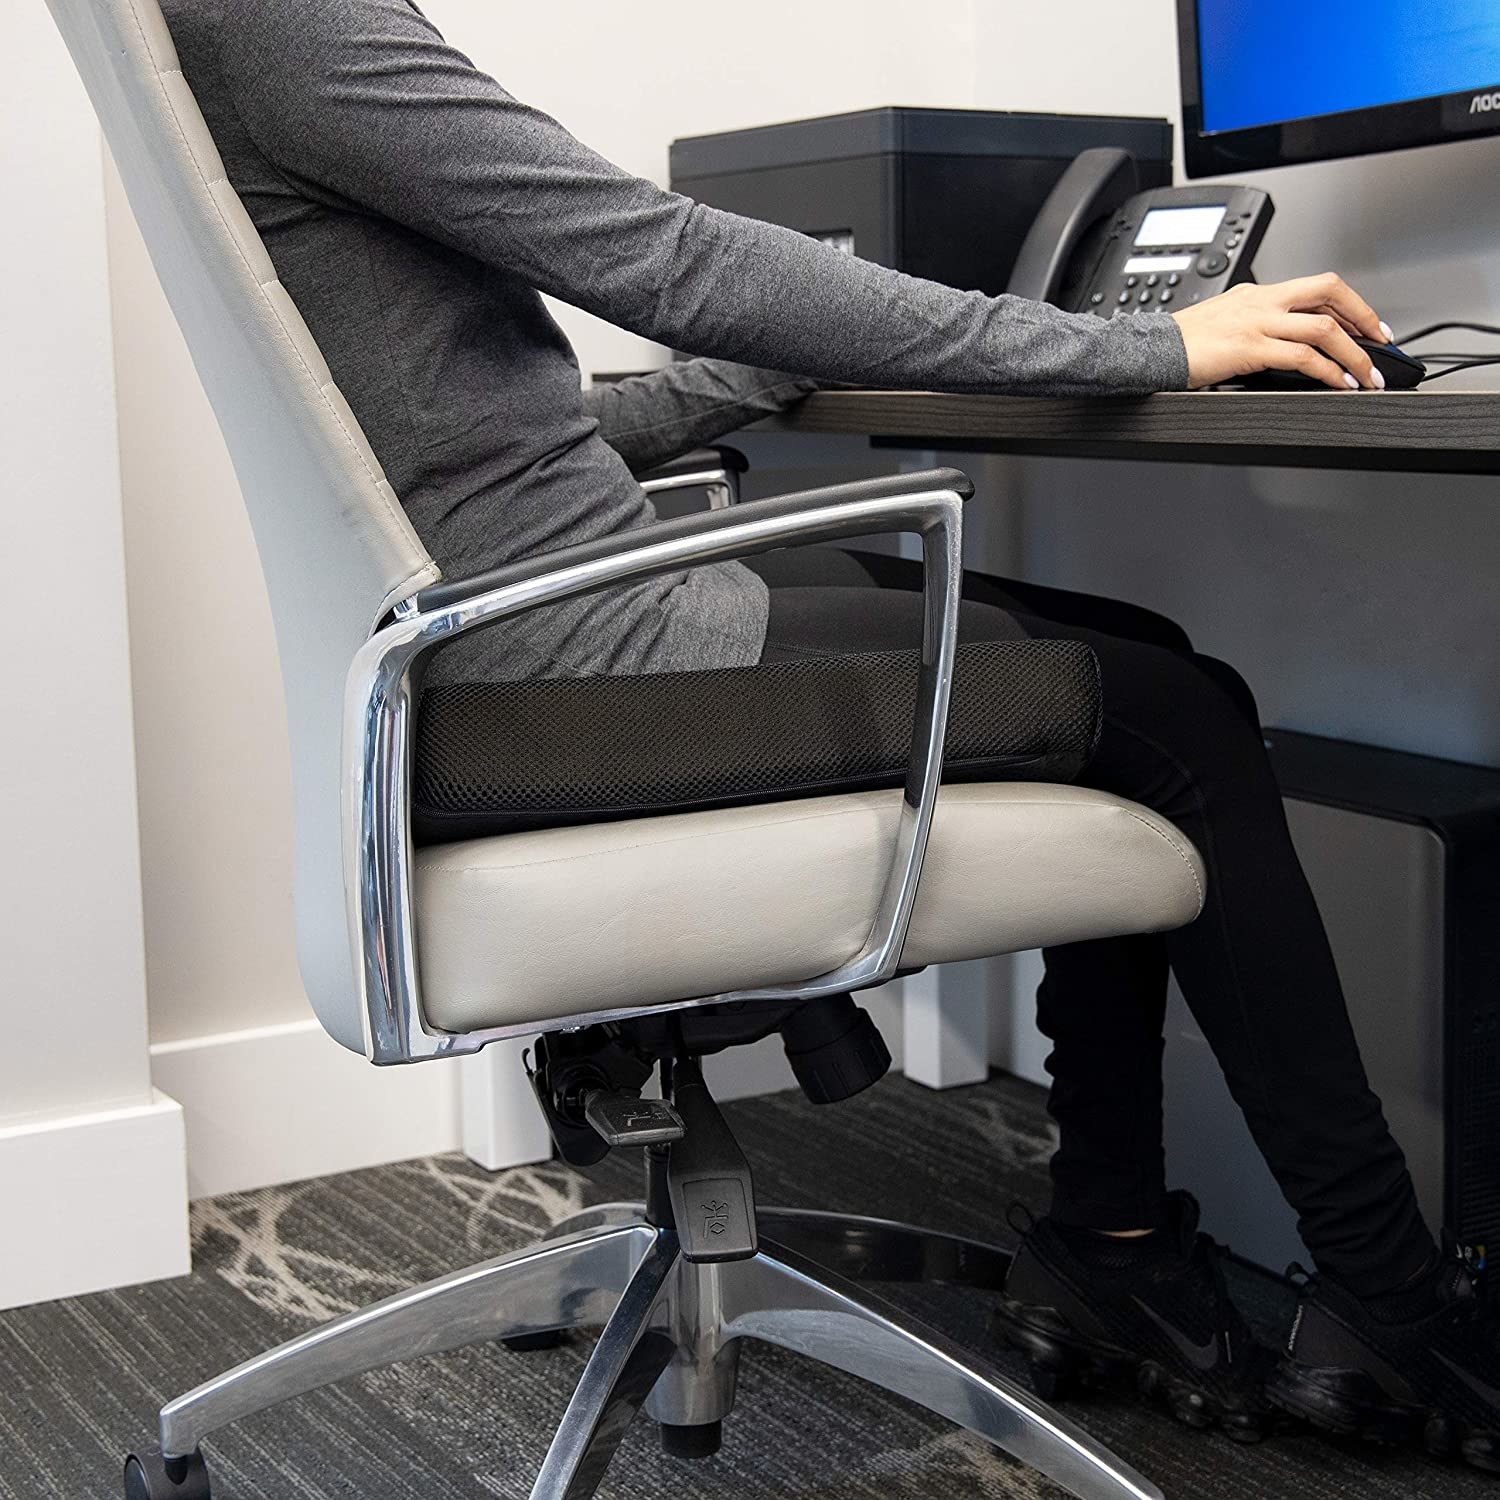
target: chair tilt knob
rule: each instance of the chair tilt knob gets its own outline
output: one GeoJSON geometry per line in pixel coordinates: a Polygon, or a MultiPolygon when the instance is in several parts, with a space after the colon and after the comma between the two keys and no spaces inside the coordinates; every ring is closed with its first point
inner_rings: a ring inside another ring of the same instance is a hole
{"type": "Polygon", "coordinates": [[[843,1101],[878,1082],[890,1070],[892,1059],[884,1040],[868,1013],[847,994],[809,1001],[797,1006],[782,1023],[780,1029],[788,1061],[806,1097],[816,1105],[843,1101]]]}

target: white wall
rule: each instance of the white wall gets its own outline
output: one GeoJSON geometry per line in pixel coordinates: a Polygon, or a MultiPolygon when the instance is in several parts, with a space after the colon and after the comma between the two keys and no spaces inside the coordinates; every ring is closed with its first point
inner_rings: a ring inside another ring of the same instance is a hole
{"type": "Polygon", "coordinates": [[[0,1306],[183,1270],[186,1256],[181,1114],[152,1093],[149,1065],[129,663],[100,147],[91,111],[43,6],[27,6],[8,17],[8,43],[25,61],[0,97],[0,325],[6,337],[0,368],[0,448],[6,456],[0,539],[7,562],[6,609],[12,635],[0,752],[0,820],[6,832],[0,882],[4,962],[0,994],[0,1200],[24,1227],[0,1236],[0,1306]]]}
{"type": "Polygon", "coordinates": [[[0,221],[0,283],[7,351],[0,372],[7,496],[0,517],[8,566],[7,611],[23,637],[9,654],[8,730],[0,739],[0,784],[10,856],[0,868],[0,903],[7,925],[5,983],[32,1003],[14,1008],[0,1055],[0,1119],[80,1106],[140,1103],[149,1087],[143,1043],[144,988],[117,456],[98,138],[44,19],[34,40],[48,44],[41,69],[26,69],[0,99],[0,168],[11,207],[0,221]],[[69,1035],[66,1051],[52,1040],[69,1035]]]}

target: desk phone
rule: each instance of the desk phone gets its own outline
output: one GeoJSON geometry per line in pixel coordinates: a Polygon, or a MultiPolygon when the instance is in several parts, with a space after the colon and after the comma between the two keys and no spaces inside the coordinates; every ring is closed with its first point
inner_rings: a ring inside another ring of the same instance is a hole
{"type": "Polygon", "coordinates": [[[1258,189],[1226,183],[1138,190],[1135,164],[1128,154],[1111,148],[1082,152],[1057,182],[1020,251],[1009,287],[1010,292],[1108,318],[1144,310],[1167,311],[1199,301],[1252,278],[1252,261],[1275,212],[1269,195],[1258,189]]]}
{"type": "Polygon", "coordinates": [[[1194,303],[1252,278],[1251,262],[1274,212],[1268,194],[1251,187],[1208,188],[1166,188],[1142,193],[1129,199],[1106,224],[1093,273],[1078,293],[1075,309],[1110,317],[1147,308],[1157,311],[1194,303]]]}

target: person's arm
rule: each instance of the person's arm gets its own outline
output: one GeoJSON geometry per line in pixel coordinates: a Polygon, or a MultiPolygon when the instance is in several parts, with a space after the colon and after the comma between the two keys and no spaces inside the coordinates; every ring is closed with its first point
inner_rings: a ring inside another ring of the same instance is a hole
{"type": "Polygon", "coordinates": [[[689,352],[826,380],[960,392],[1139,393],[1187,385],[1188,363],[1179,327],[1163,313],[1104,320],[1017,298],[958,291],[852,258],[793,231],[700,206],[619,169],[578,142],[552,118],[519,102],[447,43],[405,0],[225,0],[221,62],[251,137],[294,183],[325,200],[378,212],[646,338],[689,352]]]}
{"type": "Polygon", "coordinates": [[[812,379],[706,359],[676,362],[648,373],[594,386],[584,392],[585,409],[598,423],[601,437],[638,473],[709,444],[756,421],[786,411],[820,386],[812,379]]]}

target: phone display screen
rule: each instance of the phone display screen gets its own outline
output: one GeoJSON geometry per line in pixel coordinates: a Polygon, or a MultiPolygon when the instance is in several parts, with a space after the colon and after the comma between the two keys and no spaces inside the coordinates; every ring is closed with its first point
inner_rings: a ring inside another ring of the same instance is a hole
{"type": "Polygon", "coordinates": [[[1209,206],[1152,210],[1146,214],[1134,243],[1138,247],[1198,246],[1213,242],[1227,210],[1222,204],[1209,206]]]}

